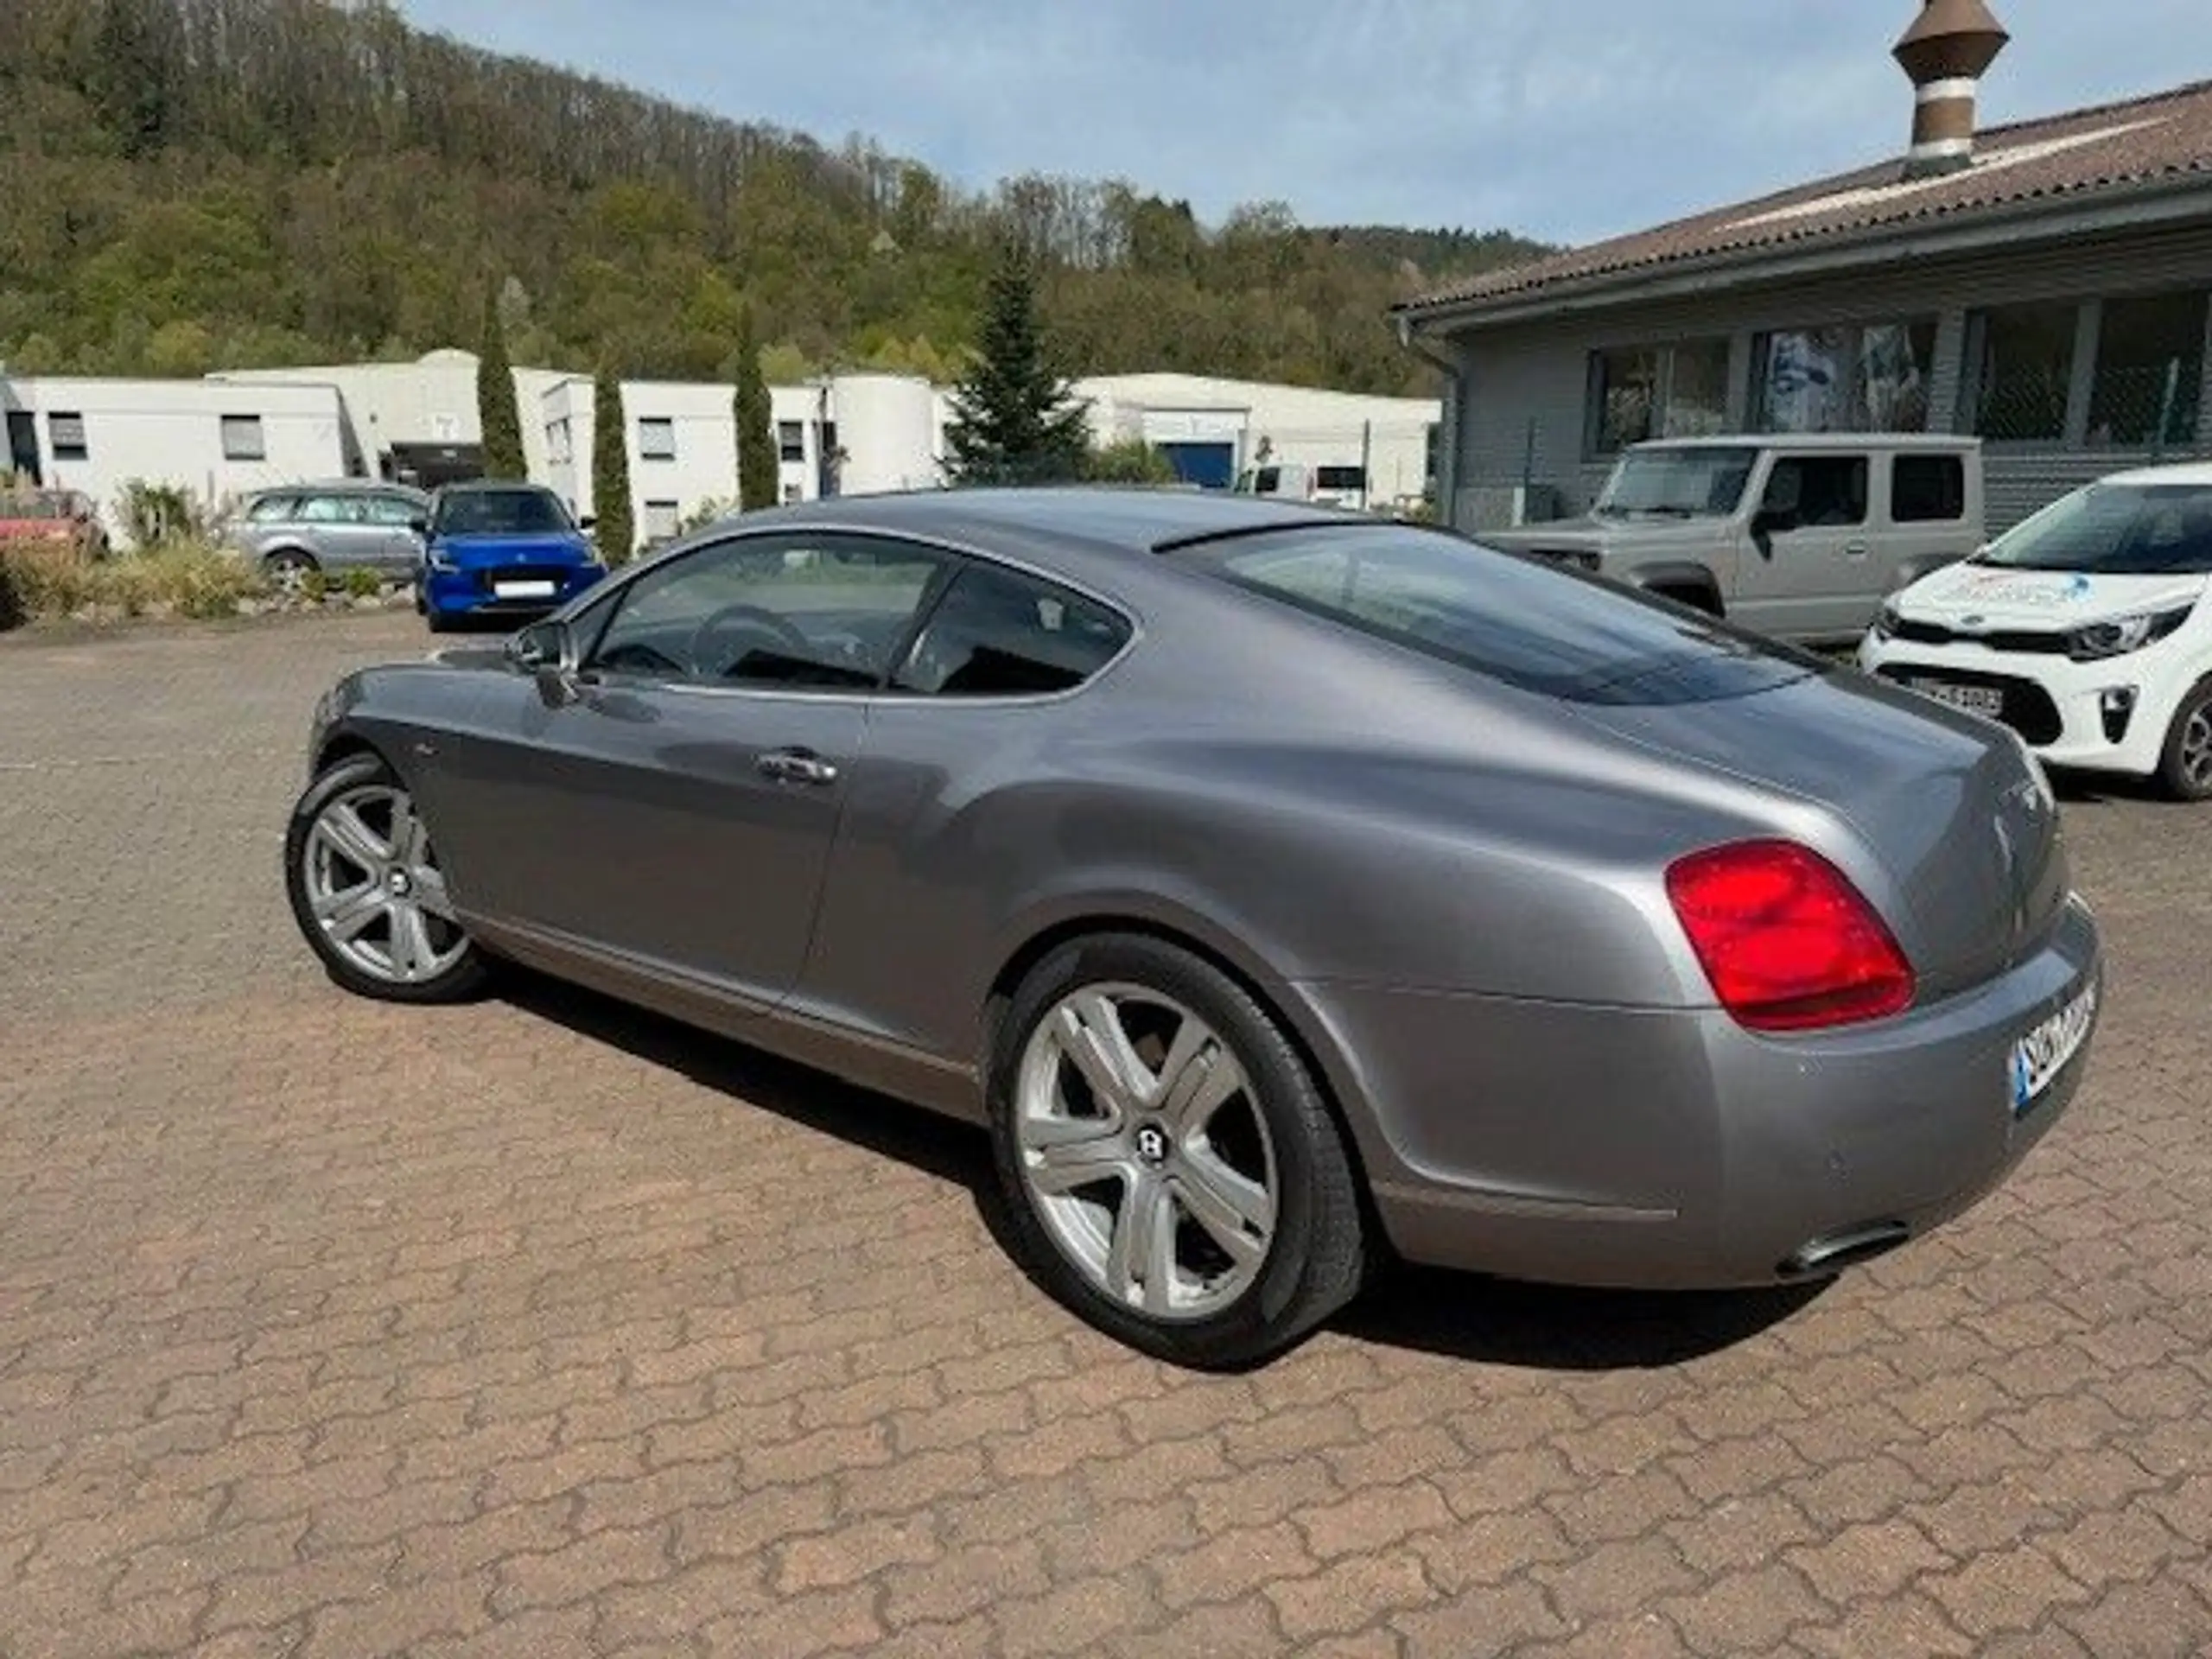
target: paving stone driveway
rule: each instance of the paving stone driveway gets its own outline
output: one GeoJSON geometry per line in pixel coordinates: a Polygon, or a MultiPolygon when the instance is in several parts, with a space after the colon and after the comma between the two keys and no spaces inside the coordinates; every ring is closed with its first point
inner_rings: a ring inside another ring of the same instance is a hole
{"type": "Polygon", "coordinates": [[[1245,1378],[1188,1376],[1126,1355],[1044,1302],[995,1246],[981,1140],[743,1052],[548,987],[457,1013],[398,1014],[341,997],[315,970],[283,912],[276,854],[312,697],[344,664],[422,650],[412,618],[367,617],[0,650],[0,1655],[917,1654],[2202,1654],[2212,1635],[2212,1047],[2204,1038],[2212,916],[2212,815],[2128,798],[2069,805],[2077,866],[2115,953],[2110,1013],[2090,1086],[2013,1185],[1968,1219],[1808,1301],[1568,1295],[1425,1274],[1401,1279],[1292,1357],[1245,1378]]]}

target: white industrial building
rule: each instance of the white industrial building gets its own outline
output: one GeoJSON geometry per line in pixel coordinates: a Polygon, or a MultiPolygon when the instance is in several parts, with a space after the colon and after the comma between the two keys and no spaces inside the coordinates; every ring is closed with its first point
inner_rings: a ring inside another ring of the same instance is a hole
{"type": "Polygon", "coordinates": [[[1231,488],[1244,474],[1269,463],[1325,467],[1365,467],[1365,500],[1376,508],[1419,500],[1429,486],[1440,413],[1440,400],[1395,398],[1175,373],[1141,373],[1082,379],[1073,384],[1076,396],[1089,404],[1094,439],[1101,445],[1140,439],[1163,451],[1183,480],[1210,487],[1231,488]]]}
{"type": "MultiPolygon", "coordinates": [[[[476,356],[443,349],[415,361],[226,372],[196,381],[10,378],[0,371],[14,471],[92,497],[119,539],[118,499],[131,480],[179,486],[218,512],[246,493],[275,484],[343,476],[379,477],[429,486],[481,471],[476,356]]],[[[1380,507],[1421,498],[1430,477],[1439,404],[1161,372],[1088,378],[1072,385],[1100,446],[1136,438],[1160,448],[1185,482],[1224,489],[1269,462],[1366,470],[1365,500],[1380,507]]],[[[937,487],[943,482],[950,397],[923,378],[860,372],[771,390],[780,501],[937,487]]],[[[626,381],[621,393],[634,525],[641,545],[663,540],[710,511],[731,510],[739,493],[733,385],[626,381]]],[[[592,459],[598,437],[590,377],[524,366],[514,371],[527,474],[556,490],[580,515],[594,515],[592,459]]]]}
{"type": "Polygon", "coordinates": [[[237,386],[214,382],[0,376],[0,409],[5,409],[9,471],[52,487],[79,492],[98,504],[111,537],[120,537],[118,503],[127,486],[136,481],[181,488],[203,504],[218,504],[252,490],[303,479],[334,477],[345,472],[344,415],[336,391],[321,385],[237,386]]]}

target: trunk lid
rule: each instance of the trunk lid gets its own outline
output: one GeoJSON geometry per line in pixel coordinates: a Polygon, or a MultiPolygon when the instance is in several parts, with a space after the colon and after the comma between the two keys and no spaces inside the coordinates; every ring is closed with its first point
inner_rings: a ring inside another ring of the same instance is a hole
{"type": "Polygon", "coordinates": [[[2025,957],[2050,926],[2071,886],[2054,801],[2039,772],[2011,734],[1963,714],[1854,677],[1822,672],[1747,696],[1696,702],[1576,707],[1576,714],[1618,737],[1828,808],[1854,830],[1895,884],[1902,906],[1872,893],[1912,963],[1923,1000],[1983,982],[2025,957]]]}

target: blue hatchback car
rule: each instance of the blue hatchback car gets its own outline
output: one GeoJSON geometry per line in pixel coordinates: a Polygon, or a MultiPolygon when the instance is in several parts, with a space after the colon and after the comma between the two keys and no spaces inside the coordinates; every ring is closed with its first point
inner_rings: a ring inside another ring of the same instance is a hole
{"type": "Polygon", "coordinates": [[[534,617],[548,613],[597,582],[607,573],[586,533],[591,520],[574,520],[563,500],[548,488],[524,483],[479,482],[448,486],[436,492],[421,529],[423,550],[416,605],[433,632],[445,632],[466,618],[534,617]]]}

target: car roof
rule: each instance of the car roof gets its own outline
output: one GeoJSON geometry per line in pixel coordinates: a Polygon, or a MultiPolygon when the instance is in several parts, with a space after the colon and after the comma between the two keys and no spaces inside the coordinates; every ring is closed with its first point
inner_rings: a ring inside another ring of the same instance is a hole
{"type": "Polygon", "coordinates": [[[272,497],[301,494],[392,493],[418,499],[427,499],[420,490],[404,484],[379,480],[353,478],[334,480],[308,480],[276,486],[264,486],[252,492],[250,499],[259,499],[272,497]]]}
{"type": "Polygon", "coordinates": [[[1950,434],[1828,432],[1796,434],[1777,433],[1700,435],[1645,440],[1629,447],[1632,449],[1783,448],[1802,451],[1884,449],[1958,451],[1979,448],[1982,441],[1977,436],[1950,434]]]}
{"type": "Polygon", "coordinates": [[[969,487],[831,498],[744,515],[746,526],[893,531],[974,543],[988,550],[1014,553],[1042,542],[1125,555],[1156,552],[1179,544],[1306,524],[1324,524],[1373,518],[1319,506],[1224,493],[1145,486],[1057,486],[1020,487],[969,487]]]}
{"type": "Polygon", "coordinates": [[[2137,467],[2107,475],[2097,481],[2108,484],[2212,486],[2212,463],[2196,461],[2137,467]]]}
{"type": "Polygon", "coordinates": [[[474,493],[531,492],[546,494],[556,494],[550,486],[529,480],[478,479],[456,481],[441,486],[435,493],[439,495],[463,495],[474,493]]]}

